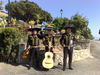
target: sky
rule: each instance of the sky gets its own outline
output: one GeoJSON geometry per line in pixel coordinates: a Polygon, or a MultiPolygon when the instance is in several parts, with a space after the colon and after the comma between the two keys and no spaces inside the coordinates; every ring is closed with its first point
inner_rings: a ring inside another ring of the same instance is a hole
{"type": "MultiPolygon", "coordinates": [[[[92,31],[92,35],[96,38],[94,39],[99,39],[100,35],[98,34],[100,27],[100,0],[30,0],[28,1],[32,1],[38,4],[42,9],[47,11],[51,14],[53,18],[60,17],[61,17],[60,10],[61,9],[63,9],[63,13],[62,16],[65,17],[69,18],[70,20],[71,16],[72,16],[77,13],[81,14],[82,16],[87,18],[89,20],[89,24],[88,26],[91,30],[92,31]]],[[[8,0],[1,0],[4,2],[4,6],[8,1],[8,0]]],[[[14,1],[15,0],[11,0],[9,1],[14,1]]]]}

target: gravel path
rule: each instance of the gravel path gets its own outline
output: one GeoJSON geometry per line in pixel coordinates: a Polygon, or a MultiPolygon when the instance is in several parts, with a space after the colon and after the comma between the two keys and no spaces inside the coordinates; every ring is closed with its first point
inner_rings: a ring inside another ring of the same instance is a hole
{"type": "Polygon", "coordinates": [[[96,41],[91,41],[91,52],[94,57],[95,58],[88,58],[84,60],[76,62],[73,63],[73,66],[74,70],[70,70],[66,69],[66,71],[62,71],[62,67],[60,65],[59,67],[54,69],[50,69],[49,71],[38,71],[33,68],[32,68],[29,70],[25,67],[21,65],[17,66],[13,66],[9,64],[1,63],[0,64],[0,75],[100,75],[100,42],[96,41]]]}

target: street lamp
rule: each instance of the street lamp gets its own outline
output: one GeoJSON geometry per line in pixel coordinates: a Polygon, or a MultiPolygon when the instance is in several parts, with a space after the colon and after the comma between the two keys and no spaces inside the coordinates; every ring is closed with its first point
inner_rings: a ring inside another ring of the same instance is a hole
{"type": "Polygon", "coordinates": [[[61,9],[60,11],[61,15],[61,19],[62,17],[63,10],[61,9]]]}
{"type": "Polygon", "coordinates": [[[8,0],[8,25],[10,25],[11,21],[10,10],[10,0],[8,0]]]}

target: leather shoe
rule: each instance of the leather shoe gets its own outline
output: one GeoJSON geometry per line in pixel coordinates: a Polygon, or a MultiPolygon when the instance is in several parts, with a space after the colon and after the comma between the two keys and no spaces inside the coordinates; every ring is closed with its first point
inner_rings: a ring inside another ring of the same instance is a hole
{"type": "Polygon", "coordinates": [[[70,67],[69,69],[72,70],[74,69],[70,67]]]}
{"type": "Polygon", "coordinates": [[[61,69],[64,71],[65,71],[65,68],[61,69]]]}

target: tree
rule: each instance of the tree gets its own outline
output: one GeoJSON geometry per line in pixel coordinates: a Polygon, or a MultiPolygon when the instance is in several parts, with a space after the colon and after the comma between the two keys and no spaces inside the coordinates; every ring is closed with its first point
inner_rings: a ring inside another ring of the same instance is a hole
{"type": "Polygon", "coordinates": [[[88,19],[87,18],[82,16],[79,14],[75,14],[75,15],[70,18],[72,19],[64,18],[55,18],[53,22],[53,28],[57,30],[60,29],[62,29],[66,26],[74,26],[76,30],[75,34],[80,36],[80,38],[92,39],[93,37],[91,33],[91,31],[88,27],[88,19]]]}
{"type": "MultiPolygon", "coordinates": [[[[43,21],[47,22],[51,22],[52,20],[52,19],[51,15],[47,12],[41,9],[36,3],[27,1],[22,1],[18,2],[11,2],[10,7],[10,12],[12,17],[14,17],[19,20],[23,20],[23,21],[27,22],[31,20],[37,21],[35,20],[37,20],[37,16],[35,15],[39,15],[41,18],[39,23],[42,23],[43,21]],[[45,15],[44,16],[44,14],[45,14],[45,15]]],[[[6,6],[6,10],[8,10],[8,3],[6,6]]]]}
{"type": "Polygon", "coordinates": [[[88,19],[87,18],[82,16],[79,14],[74,14],[76,15],[72,16],[70,22],[69,20],[69,25],[71,25],[75,27],[76,29],[76,34],[81,36],[85,38],[91,39],[92,37],[91,31],[88,27],[88,19]]]}
{"type": "Polygon", "coordinates": [[[67,18],[55,18],[53,22],[54,26],[54,30],[55,28],[56,30],[64,28],[65,25],[68,25],[69,21],[69,19],[67,18]]]}

